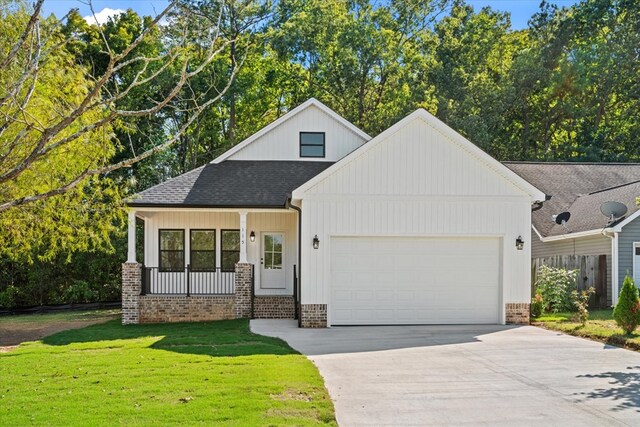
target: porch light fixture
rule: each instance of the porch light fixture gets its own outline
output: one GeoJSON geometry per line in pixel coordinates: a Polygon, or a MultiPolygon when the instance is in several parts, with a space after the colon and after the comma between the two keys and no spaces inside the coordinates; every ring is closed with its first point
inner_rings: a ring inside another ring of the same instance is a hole
{"type": "Polygon", "coordinates": [[[319,248],[319,244],[320,242],[317,235],[315,235],[313,239],[313,247],[314,249],[318,249],[319,248]]]}
{"type": "Polygon", "coordinates": [[[522,237],[523,236],[518,236],[518,237],[516,240],[516,246],[517,250],[523,250],[524,246],[524,241],[522,237]]]}
{"type": "Polygon", "coordinates": [[[251,242],[255,242],[255,233],[256,232],[252,231],[250,233],[250,240],[251,242]]]}

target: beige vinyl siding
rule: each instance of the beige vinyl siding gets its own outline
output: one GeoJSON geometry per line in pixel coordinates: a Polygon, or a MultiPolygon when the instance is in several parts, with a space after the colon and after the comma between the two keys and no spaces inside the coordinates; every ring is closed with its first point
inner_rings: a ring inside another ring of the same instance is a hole
{"type": "MultiPolygon", "coordinates": [[[[247,218],[247,234],[254,230],[256,237],[255,242],[251,242],[247,235],[247,257],[249,262],[255,265],[256,295],[277,295],[284,294],[291,295],[293,291],[293,265],[297,263],[297,216],[295,212],[282,210],[284,212],[249,212],[247,218]],[[284,261],[285,269],[286,287],[282,289],[260,289],[260,238],[261,232],[283,232],[285,236],[285,257],[284,261]]],[[[238,212],[184,211],[164,211],[162,212],[144,212],[145,220],[145,258],[144,262],[146,266],[157,267],[159,251],[158,247],[159,229],[185,229],[185,265],[189,263],[189,229],[216,229],[216,265],[220,267],[221,242],[220,233],[221,229],[240,229],[238,212]]]]}
{"type": "Polygon", "coordinates": [[[282,124],[254,141],[236,153],[231,155],[227,160],[293,160],[316,161],[336,161],[347,155],[365,142],[363,138],[315,106],[310,106],[282,124]],[[300,132],[325,132],[325,158],[309,157],[300,158],[300,146],[299,136],[300,132]]]}
{"type": "Polygon", "coordinates": [[[611,238],[601,235],[588,236],[572,239],[565,239],[557,241],[547,242],[542,242],[533,229],[531,234],[532,250],[532,258],[541,258],[559,255],[606,255],[607,259],[607,302],[611,304],[612,280],[612,275],[611,238]]]}
{"type": "Polygon", "coordinates": [[[618,289],[622,289],[622,284],[626,274],[633,276],[633,242],[640,242],[640,221],[635,219],[621,229],[623,230],[618,235],[618,289]]]}
{"type": "MultiPolygon", "coordinates": [[[[379,237],[494,237],[500,240],[500,302],[530,302],[530,244],[526,244],[524,250],[516,250],[515,241],[518,236],[527,236],[531,226],[531,197],[502,176],[460,144],[452,140],[418,117],[382,141],[307,190],[302,199],[302,240],[303,244],[302,303],[330,304],[331,242],[334,237],[364,236],[379,237]],[[319,250],[310,249],[310,243],[316,233],[321,241],[319,250]]],[[[461,257],[460,268],[464,268],[464,261],[461,257]]]]}

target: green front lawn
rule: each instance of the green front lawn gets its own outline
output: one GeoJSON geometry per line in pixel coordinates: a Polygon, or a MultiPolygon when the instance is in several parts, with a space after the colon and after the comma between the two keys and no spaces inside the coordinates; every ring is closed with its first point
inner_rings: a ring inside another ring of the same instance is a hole
{"type": "Polygon", "coordinates": [[[333,406],[318,371],[308,359],[293,350],[282,340],[251,334],[246,320],[212,322],[122,326],[118,320],[79,329],[64,331],[35,342],[28,342],[7,353],[0,353],[0,417],[3,425],[114,425],[192,425],[197,424],[238,426],[297,425],[335,425],[333,406]]]}
{"type": "Polygon", "coordinates": [[[575,313],[546,313],[539,317],[532,320],[532,324],[541,326],[545,328],[564,332],[573,335],[587,338],[618,346],[640,351],[640,334],[638,329],[633,335],[626,335],[612,317],[613,309],[591,310],[589,319],[585,327],[573,320],[575,313]]]}

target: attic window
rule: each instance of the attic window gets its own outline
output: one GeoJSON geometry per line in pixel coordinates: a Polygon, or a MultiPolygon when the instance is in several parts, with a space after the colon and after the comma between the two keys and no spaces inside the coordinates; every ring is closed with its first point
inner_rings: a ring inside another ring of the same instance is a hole
{"type": "Polygon", "coordinates": [[[306,157],[325,158],[325,132],[300,132],[300,157],[306,157]]]}

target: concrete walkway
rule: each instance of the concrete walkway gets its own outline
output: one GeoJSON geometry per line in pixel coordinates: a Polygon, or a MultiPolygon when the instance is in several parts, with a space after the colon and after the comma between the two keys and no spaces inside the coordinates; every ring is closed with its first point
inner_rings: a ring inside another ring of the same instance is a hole
{"type": "Polygon", "coordinates": [[[478,326],[420,326],[338,327],[318,330],[298,329],[294,321],[252,320],[251,327],[255,333],[283,338],[295,349],[307,355],[317,365],[335,404],[339,426],[480,426],[640,426],[640,354],[590,341],[532,327],[478,326]]]}

